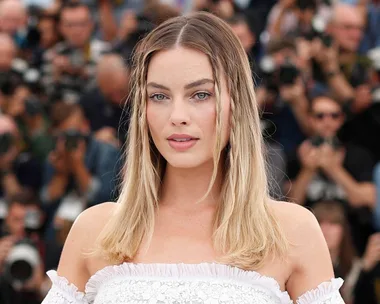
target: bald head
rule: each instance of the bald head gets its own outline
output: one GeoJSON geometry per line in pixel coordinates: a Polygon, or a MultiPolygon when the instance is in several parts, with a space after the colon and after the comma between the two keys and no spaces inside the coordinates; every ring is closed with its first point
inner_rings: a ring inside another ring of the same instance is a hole
{"type": "Polygon", "coordinates": [[[103,56],[98,63],[97,68],[96,74],[97,80],[98,85],[104,96],[111,102],[115,104],[119,104],[124,101],[128,91],[129,73],[129,69],[126,65],[122,57],[118,55],[114,54],[109,54],[103,56]]]}
{"type": "Polygon", "coordinates": [[[351,52],[357,52],[360,43],[362,38],[365,24],[364,18],[361,14],[357,7],[349,4],[338,3],[334,7],[331,22],[331,33],[335,40],[343,50],[351,52]]]}
{"type": "Polygon", "coordinates": [[[12,62],[16,55],[17,51],[17,49],[12,38],[7,34],[3,33],[0,33],[0,71],[7,71],[11,68],[12,62]]]}
{"type": "Polygon", "coordinates": [[[332,22],[336,24],[346,23],[344,22],[347,20],[352,20],[356,22],[354,23],[360,23],[364,26],[364,20],[360,12],[356,6],[343,3],[336,3],[338,4],[334,5],[332,17],[332,22]]]}
{"type": "Polygon", "coordinates": [[[21,29],[26,26],[27,18],[27,12],[25,7],[22,2],[23,1],[17,0],[2,0],[0,3],[0,30],[11,35],[16,34],[17,30],[21,29]]]}

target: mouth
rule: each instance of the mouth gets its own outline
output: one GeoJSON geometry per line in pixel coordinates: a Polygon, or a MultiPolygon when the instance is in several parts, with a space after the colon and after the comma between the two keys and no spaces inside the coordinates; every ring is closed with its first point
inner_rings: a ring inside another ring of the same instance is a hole
{"type": "Polygon", "coordinates": [[[170,146],[175,150],[181,152],[185,151],[191,148],[198,142],[199,138],[193,137],[189,135],[179,134],[174,134],[168,138],[167,139],[170,146]]]}

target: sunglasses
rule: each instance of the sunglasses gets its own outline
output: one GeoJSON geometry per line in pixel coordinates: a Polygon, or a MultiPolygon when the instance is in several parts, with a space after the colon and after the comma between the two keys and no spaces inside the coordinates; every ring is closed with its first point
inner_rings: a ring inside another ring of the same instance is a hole
{"type": "Polygon", "coordinates": [[[333,119],[334,120],[336,120],[340,118],[342,114],[341,112],[333,112],[327,113],[329,112],[322,113],[324,112],[317,112],[319,113],[314,113],[314,117],[319,120],[323,120],[324,118],[329,117],[333,119]]]}

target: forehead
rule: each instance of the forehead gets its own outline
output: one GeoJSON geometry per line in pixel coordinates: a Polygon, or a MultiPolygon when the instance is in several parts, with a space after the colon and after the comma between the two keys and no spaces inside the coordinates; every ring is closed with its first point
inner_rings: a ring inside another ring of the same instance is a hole
{"type": "Polygon", "coordinates": [[[339,8],[341,9],[337,9],[335,21],[338,24],[348,24],[346,23],[353,24],[363,24],[364,20],[358,11],[354,8],[344,7],[339,8]]]}
{"type": "Polygon", "coordinates": [[[77,18],[88,17],[90,14],[89,10],[85,7],[78,7],[74,8],[67,8],[62,11],[62,19],[75,18],[77,18]]]}
{"type": "Polygon", "coordinates": [[[337,111],[339,111],[341,108],[336,102],[328,98],[318,98],[312,101],[312,108],[315,110],[322,110],[326,109],[337,111]]]}
{"type": "Polygon", "coordinates": [[[213,74],[212,67],[208,58],[208,56],[201,52],[193,49],[181,47],[178,47],[173,49],[161,51],[153,55],[148,67],[147,82],[156,82],[169,87],[174,87],[178,85],[182,85],[203,78],[213,79],[213,74]]]}

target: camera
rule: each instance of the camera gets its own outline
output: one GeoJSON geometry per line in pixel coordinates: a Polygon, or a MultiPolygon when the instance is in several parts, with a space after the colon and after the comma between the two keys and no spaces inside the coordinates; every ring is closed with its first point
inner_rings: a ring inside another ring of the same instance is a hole
{"type": "Polygon", "coordinates": [[[36,115],[41,113],[43,109],[42,110],[42,106],[38,98],[32,95],[32,96],[27,97],[24,102],[25,104],[25,111],[28,116],[36,116],[36,115]]]}
{"type": "Polygon", "coordinates": [[[0,156],[1,156],[7,153],[12,145],[13,143],[13,137],[11,133],[7,132],[7,133],[0,134],[0,156]]]}
{"type": "Polygon", "coordinates": [[[319,16],[315,16],[312,21],[311,26],[311,30],[304,36],[307,40],[311,41],[316,38],[319,38],[326,47],[331,47],[333,43],[333,38],[329,35],[326,32],[326,23],[324,19],[319,16]]]}
{"type": "Polygon", "coordinates": [[[324,138],[320,136],[315,136],[310,138],[310,143],[311,143],[313,147],[319,147],[324,144],[326,143],[330,145],[335,150],[337,150],[341,145],[341,143],[337,137],[328,138],[324,138]]]}
{"type": "Polygon", "coordinates": [[[67,151],[71,151],[76,149],[78,147],[78,143],[82,140],[88,141],[87,140],[87,136],[78,131],[74,129],[70,129],[63,132],[58,136],[63,139],[64,139],[65,143],[65,148],[67,151]]]}
{"type": "Polygon", "coordinates": [[[32,240],[25,238],[16,243],[13,247],[5,260],[4,271],[3,276],[13,287],[20,288],[33,277],[35,269],[41,262],[40,256],[36,246],[32,240]]]}
{"type": "Polygon", "coordinates": [[[296,66],[289,57],[286,57],[284,63],[277,67],[276,64],[271,56],[265,56],[261,61],[259,67],[263,78],[264,84],[268,90],[277,91],[279,86],[284,85],[293,85],[300,74],[300,72],[296,66]]]}

